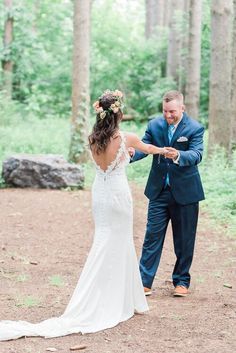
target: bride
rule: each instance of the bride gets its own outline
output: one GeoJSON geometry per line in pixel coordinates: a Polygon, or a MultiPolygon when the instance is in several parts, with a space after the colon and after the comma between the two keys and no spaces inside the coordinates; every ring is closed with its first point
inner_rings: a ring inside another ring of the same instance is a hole
{"type": "Polygon", "coordinates": [[[84,333],[90,333],[113,327],[119,323],[132,317],[135,312],[141,313],[148,310],[140,275],[133,240],[133,224],[132,199],[126,176],[125,169],[130,160],[128,149],[132,147],[148,154],[164,154],[166,149],[143,143],[134,133],[124,133],[119,130],[119,124],[123,117],[122,108],[122,92],[117,91],[106,91],[94,105],[96,112],[96,121],[89,139],[89,143],[96,170],[96,175],[92,189],[92,207],[95,226],[95,231],[93,244],[75,290],[64,313],[59,317],[51,318],[35,324],[24,321],[0,321],[0,341],[14,339],[24,336],[32,336],[57,337],[79,332],[84,333]]]}

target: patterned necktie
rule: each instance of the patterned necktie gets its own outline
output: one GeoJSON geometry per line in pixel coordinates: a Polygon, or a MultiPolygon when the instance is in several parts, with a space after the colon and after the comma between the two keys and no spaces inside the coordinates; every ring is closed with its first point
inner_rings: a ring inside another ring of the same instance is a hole
{"type": "Polygon", "coordinates": [[[170,143],[174,134],[175,128],[175,127],[172,123],[170,126],[169,124],[168,131],[168,137],[169,143],[170,143]]]}

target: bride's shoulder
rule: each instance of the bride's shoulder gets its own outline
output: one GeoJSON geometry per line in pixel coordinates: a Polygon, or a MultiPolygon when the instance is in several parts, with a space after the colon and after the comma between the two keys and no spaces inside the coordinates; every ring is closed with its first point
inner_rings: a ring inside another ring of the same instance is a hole
{"type": "Polygon", "coordinates": [[[121,132],[125,138],[127,145],[132,145],[134,141],[135,141],[139,140],[138,135],[132,132],[121,131],[123,132],[121,132]]]}

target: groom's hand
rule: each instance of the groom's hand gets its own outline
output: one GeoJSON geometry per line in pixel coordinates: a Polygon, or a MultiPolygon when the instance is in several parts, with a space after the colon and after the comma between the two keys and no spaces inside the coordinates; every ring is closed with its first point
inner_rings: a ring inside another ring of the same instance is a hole
{"type": "Polygon", "coordinates": [[[169,158],[175,161],[179,156],[179,154],[178,150],[177,150],[174,148],[170,147],[166,147],[164,148],[168,151],[165,153],[165,157],[168,158],[169,158]]]}

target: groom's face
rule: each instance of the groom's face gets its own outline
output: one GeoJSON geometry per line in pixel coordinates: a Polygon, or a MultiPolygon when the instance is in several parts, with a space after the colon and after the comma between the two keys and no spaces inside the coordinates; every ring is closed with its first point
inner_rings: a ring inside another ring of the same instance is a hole
{"type": "Polygon", "coordinates": [[[181,118],[184,111],[184,106],[181,101],[176,100],[172,100],[168,102],[163,101],[163,115],[169,125],[171,124],[175,124],[179,122],[181,118]]]}

